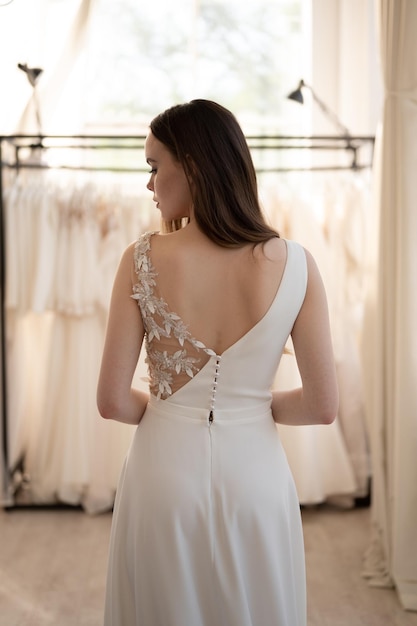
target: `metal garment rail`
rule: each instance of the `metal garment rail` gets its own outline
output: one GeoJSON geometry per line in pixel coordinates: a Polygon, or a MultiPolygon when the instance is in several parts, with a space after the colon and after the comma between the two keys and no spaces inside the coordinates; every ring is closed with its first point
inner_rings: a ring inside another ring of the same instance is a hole
{"type": "MultiPolygon", "coordinates": [[[[69,164],[64,162],[51,164],[29,161],[21,156],[23,152],[38,150],[46,152],[60,150],[119,151],[140,151],[144,149],[146,135],[95,135],[91,134],[69,135],[45,135],[16,134],[12,135],[0,135],[0,292],[1,296],[0,319],[1,407],[2,458],[0,462],[4,468],[4,493],[8,493],[11,470],[9,466],[7,385],[6,314],[5,306],[6,256],[4,196],[4,170],[12,170],[35,169],[39,170],[56,169],[82,171],[122,172],[143,173],[149,171],[145,168],[127,166],[69,164]]],[[[336,135],[314,136],[266,135],[248,135],[246,138],[251,151],[283,151],[304,150],[316,152],[347,152],[350,156],[350,163],[346,165],[321,165],[286,167],[278,166],[264,167],[255,165],[257,173],[273,173],[299,171],[356,171],[371,167],[374,141],[374,136],[346,136],[336,135]],[[367,160],[363,163],[362,152],[366,152],[367,160]]]]}

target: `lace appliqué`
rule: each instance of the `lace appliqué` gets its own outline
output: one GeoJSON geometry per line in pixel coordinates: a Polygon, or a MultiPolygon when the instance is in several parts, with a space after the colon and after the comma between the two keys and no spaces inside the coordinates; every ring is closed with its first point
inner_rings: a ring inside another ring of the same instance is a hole
{"type": "Polygon", "coordinates": [[[134,285],[132,298],[137,300],[140,308],[146,334],[145,343],[147,356],[145,360],[148,366],[151,393],[159,399],[165,399],[171,395],[174,375],[185,374],[191,379],[199,370],[199,359],[188,354],[186,346],[187,342],[191,344],[195,351],[203,350],[208,355],[215,356],[215,352],[209,349],[201,342],[193,338],[187,327],[178,315],[170,311],[165,301],[154,293],[157,275],[148,254],[150,247],[150,240],[154,232],[144,234],[136,243],[134,256],[135,266],[138,282],[134,285]],[[180,348],[171,354],[168,350],[160,350],[157,345],[161,338],[176,338],[180,348]]]}

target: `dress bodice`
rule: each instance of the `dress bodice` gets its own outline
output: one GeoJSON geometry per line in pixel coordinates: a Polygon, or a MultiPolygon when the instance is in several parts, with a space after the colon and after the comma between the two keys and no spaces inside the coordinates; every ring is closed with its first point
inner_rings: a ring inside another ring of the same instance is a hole
{"type": "Polygon", "coordinates": [[[307,281],[307,267],[304,249],[297,243],[286,239],[287,259],[283,275],[272,304],[259,322],[220,355],[192,336],[187,326],[175,312],[171,311],[158,292],[157,274],[149,256],[152,233],[146,233],[136,242],[134,260],[138,282],[134,285],[132,297],[138,301],[145,329],[145,338],[151,393],[155,400],[169,401],[171,407],[176,404],[181,407],[195,407],[208,412],[248,408],[269,402],[273,380],[286,343],[305,296],[307,281]]]}

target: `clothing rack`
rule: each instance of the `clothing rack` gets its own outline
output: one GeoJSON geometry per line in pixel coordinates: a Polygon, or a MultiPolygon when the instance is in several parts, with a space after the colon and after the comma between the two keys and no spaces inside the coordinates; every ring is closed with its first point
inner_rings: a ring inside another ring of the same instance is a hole
{"type": "MultiPolygon", "coordinates": [[[[66,162],[49,163],[25,158],[21,154],[50,153],[66,150],[90,151],[92,153],[102,151],[114,151],[143,152],[146,135],[95,135],[91,134],[67,135],[45,135],[15,134],[13,135],[0,135],[0,284],[1,304],[0,308],[1,376],[2,401],[1,405],[2,459],[5,480],[4,493],[8,491],[8,472],[9,472],[7,382],[5,287],[6,267],[5,217],[3,195],[5,170],[63,170],[132,173],[145,173],[149,169],[130,165],[86,164],[73,164],[66,162]]],[[[250,149],[253,154],[256,171],[260,174],[271,173],[329,171],[357,171],[371,168],[374,142],[374,137],[366,135],[358,136],[324,135],[308,136],[275,135],[248,135],[246,138],[250,149]],[[344,154],[349,156],[349,162],[340,165],[332,163],[288,166],[274,164],[266,166],[257,163],[259,155],[268,152],[273,154],[283,151],[291,152],[296,150],[301,151],[311,151],[313,162],[318,153],[344,154]]],[[[145,159],[142,154],[136,161],[145,163],[145,159]]]]}
{"type": "MultiPolygon", "coordinates": [[[[64,163],[51,165],[26,161],[20,157],[22,151],[38,149],[42,151],[77,149],[95,151],[103,150],[110,151],[117,150],[136,151],[144,149],[146,135],[24,135],[20,135],[0,136],[0,155],[3,151],[2,147],[6,144],[13,150],[13,158],[8,160],[1,159],[0,169],[8,168],[15,169],[61,169],[99,171],[130,172],[147,172],[144,168],[101,166],[70,165],[64,163]]],[[[274,135],[248,135],[246,138],[251,151],[255,153],[262,152],[292,151],[297,150],[327,153],[332,152],[346,153],[350,155],[350,162],[340,165],[333,164],[302,166],[289,166],[273,165],[266,168],[261,166],[257,167],[255,158],[255,167],[259,173],[270,172],[311,171],[355,170],[371,168],[374,137],[365,135],[359,136],[324,135],[308,136],[274,135]],[[367,160],[363,161],[362,154],[368,148],[367,152],[367,160]]]]}

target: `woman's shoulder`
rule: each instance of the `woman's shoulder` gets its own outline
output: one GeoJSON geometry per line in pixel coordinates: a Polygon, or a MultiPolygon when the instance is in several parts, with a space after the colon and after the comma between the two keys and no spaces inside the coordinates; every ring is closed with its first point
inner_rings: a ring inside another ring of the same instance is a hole
{"type": "Polygon", "coordinates": [[[121,257],[120,264],[121,266],[125,266],[127,270],[133,266],[136,273],[141,269],[147,269],[150,247],[151,249],[151,237],[159,231],[147,231],[139,236],[138,238],[130,242],[124,250],[121,257]]]}
{"type": "Polygon", "coordinates": [[[304,247],[301,243],[296,240],[281,237],[279,238],[274,238],[268,241],[265,247],[268,252],[275,260],[280,260],[284,257],[286,257],[291,253],[295,254],[300,258],[309,262],[314,261],[311,254],[308,249],[304,247]]]}
{"type": "Polygon", "coordinates": [[[132,245],[137,248],[137,247],[144,246],[149,246],[151,245],[151,241],[154,237],[159,235],[159,231],[155,230],[150,230],[152,231],[146,231],[140,235],[138,237],[131,245],[132,245]]]}
{"type": "Polygon", "coordinates": [[[286,240],[280,237],[273,237],[264,242],[256,247],[260,252],[263,255],[269,260],[277,262],[281,262],[284,261],[287,255],[287,251],[286,240]]]}
{"type": "Polygon", "coordinates": [[[127,254],[133,254],[135,261],[142,256],[146,256],[151,248],[151,242],[153,237],[158,234],[159,231],[147,231],[138,236],[138,238],[129,244],[125,252],[127,254]]]}

